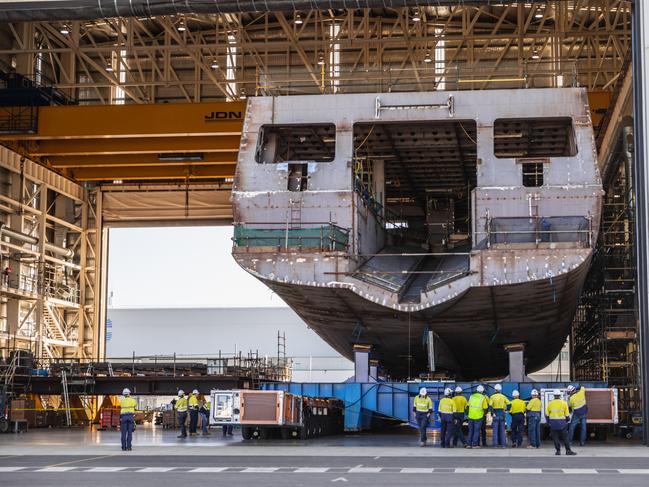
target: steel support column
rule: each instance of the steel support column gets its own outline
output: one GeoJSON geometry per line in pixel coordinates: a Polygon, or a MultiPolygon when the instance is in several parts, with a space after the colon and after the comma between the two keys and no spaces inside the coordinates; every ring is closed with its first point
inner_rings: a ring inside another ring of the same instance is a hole
{"type": "Polygon", "coordinates": [[[649,172],[646,165],[649,160],[649,145],[647,141],[647,129],[649,125],[649,88],[646,84],[649,80],[649,60],[647,53],[649,46],[649,37],[646,32],[649,27],[649,6],[644,2],[634,2],[633,24],[633,48],[634,108],[635,154],[634,161],[635,165],[634,176],[636,184],[636,229],[637,273],[636,278],[640,344],[640,355],[642,386],[643,443],[649,447],[649,390],[647,386],[649,379],[649,291],[647,278],[649,271],[649,214],[649,172]]]}

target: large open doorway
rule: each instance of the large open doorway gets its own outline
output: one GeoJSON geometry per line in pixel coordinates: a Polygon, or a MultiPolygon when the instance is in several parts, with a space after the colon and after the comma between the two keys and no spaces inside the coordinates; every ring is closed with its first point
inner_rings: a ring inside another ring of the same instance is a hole
{"type": "Polygon", "coordinates": [[[468,269],[468,253],[472,247],[471,228],[471,193],[477,183],[476,123],[472,120],[377,123],[359,123],[354,126],[354,184],[363,201],[382,223],[385,245],[366,260],[356,275],[399,293],[402,302],[418,302],[422,291],[465,273],[468,269]],[[408,268],[408,273],[392,272],[408,268]]]}

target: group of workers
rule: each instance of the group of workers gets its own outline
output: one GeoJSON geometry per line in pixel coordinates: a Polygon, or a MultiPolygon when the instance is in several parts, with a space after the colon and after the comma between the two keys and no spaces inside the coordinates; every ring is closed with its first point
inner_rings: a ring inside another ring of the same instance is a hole
{"type": "MultiPolygon", "coordinates": [[[[178,423],[181,429],[180,434],[177,438],[185,438],[188,436],[186,424],[189,415],[189,436],[197,436],[198,417],[201,416],[201,423],[202,435],[206,436],[210,435],[209,428],[209,417],[211,406],[211,402],[209,396],[201,397],[199,391],[195,389],[187,397],[182,389],[178,391],[178,396],[172,402],[173,406],[177,413],[178,423]]],[[[232,426],[223,426],[223,437],[232,436],[232,426]]]]}
{"type": "MultiPolygon", "coordinates": [[[[538,390],[532,389],[531,398],[528,402],[521,400],[519,391],[513,390],[511,400],[502,393],[502,385],[496,384],[492,396],[486,396],[484,385],[479,385],[467,400],[461,387],[455,387],[455,395],[449,387],[444,390],[444,397],[440,399],[437,413],[441,424],[440,441],[442,448],[451,448],[460,443],[466,448],[480,448],[480,439],[486,447],[486,414],[491,413],[493,434],[492,443],[493,447],[505,448],[507,444],[506,435],[506,415],[509,414],[511,419],[511,448],[520,448],[523,444],[523,432],[527,418],[528,444],[527,448],[540,448],[540,434],[542,406],[538,390]],[[463,427],[464,421],[468,419],[468,439],[464,437],[463,427]]],[[[565,447],[566,455],[577,455],[571,448],[576,426],[580,426],[580,446],[584,445],[586,438],[586,427],[587,415],[586,392],[583,387],[570,385],[567,389],[569,401],[561,400],[561,391],[555,389],[552,393],[553,398],[546,406],[544,413],[549,425],[557,456],[561,454],[561,443],[565,447]]],[[[413,410],[420,434],[420,446],[426,446],[428,425],[434,412],[433,403],[425,388],[421,388],[419,394],[413,401],[413,410]]]]}
{"type": "MultiPolygon", "coordinates": [[[[178,421],[181,431],[178,438],[185,438],[188,436],[187,429],[187,419],[189,415],[189,436],[197,436],[198,417],[201,416],[201,424],[202,434],[206,436],[210,435],[209,428],[209,418],[211,406],[211,402],[209,396],[201,397],[198,390],[194,389],[191,394],[187,397],[182,389],[178,391],[178,397],[172,400],[172,404],[177,414],[178,421]]],[[[128,388],[124,388],[120,400],[120,420],[121,442],[122,451],[128,451],[132,450],[132,437],[135,426],[135,414],[137,406],[137,401],[131,396],[131,392],[128,388]]],[[[233,430],[231,425],[227,426],[223,426],[223,436],[233,436],[233,430]]]]}

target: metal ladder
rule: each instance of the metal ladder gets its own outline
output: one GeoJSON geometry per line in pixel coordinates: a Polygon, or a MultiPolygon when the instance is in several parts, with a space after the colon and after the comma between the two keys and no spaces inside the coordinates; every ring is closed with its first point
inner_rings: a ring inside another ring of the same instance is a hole
{"type": "Polygon", "coordinates": [[[71,427],[72,421],[71,416],[69,394],[68,387],[67,372],[64,370],[62,370],[62,378],[61,380],[62,384],[63,400],[66,416],[67,427],[71,427]]]}
{"type": "Polygon", "coordinates": [[[302,200],[295,200],[291,199],[289,202],[290,208],[290,229],[300,229],[302,224],[302,200]]]}

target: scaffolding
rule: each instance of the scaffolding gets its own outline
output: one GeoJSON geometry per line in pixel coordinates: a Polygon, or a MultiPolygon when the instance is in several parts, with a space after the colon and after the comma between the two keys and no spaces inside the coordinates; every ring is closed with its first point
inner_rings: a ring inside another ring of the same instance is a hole
{"type": "Polygon", "coordinates": [[[602,380],[619,389],[620,418],[622,423],[630,424],[640,409],[638,351],[638,332],[635,305],[635,297],[634,207],[630,147],[626,128],[610,172],[611,176],[605,189],[598,246],[573,324],[572,337],[572,375],[575,380],[602,380]]]}

